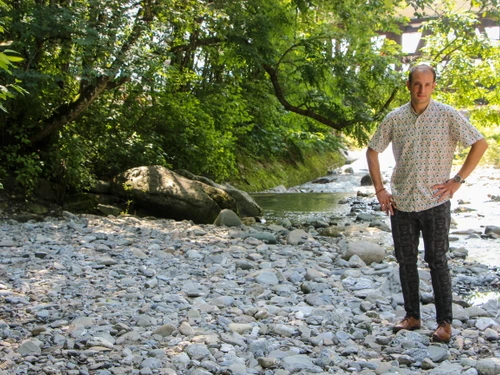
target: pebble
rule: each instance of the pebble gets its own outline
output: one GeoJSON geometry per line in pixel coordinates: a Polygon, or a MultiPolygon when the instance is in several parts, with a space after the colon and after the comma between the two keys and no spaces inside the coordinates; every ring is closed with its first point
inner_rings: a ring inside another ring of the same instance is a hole
{"type": "MultiPolygon", "coordinates": [[[[327,219],[294,227],[259,223],[234,227],[195,224],[191,222],[128,216],[100,216],[65,213],[60,217],[47,217],[42,221],[21,223],[8,219],[0,220],[0,375],[35,374],[142,374],[193,375],[216,374],[262,374],[266,375],[313,374],[500,374],[500,326],[498,297],[472,307],[463,299],[464,293],[491,291],[500,284],[499,269],[467,261],[467,249],[461,248],[449,253],[455,297],[453,335],[449,344],[433,343],[430,337],[436,325],[429,271],[420,259],[423,326],[419,331],[392,333],[392,327],[404,314],[397,266],[390,248],[375,239],[355,239],[359,220],[382,220],[378,213],[351,218],[349,232],[335,232],[335,236],[320,235],[328,225],[327,219]]],[[[371,231],[387,235],[387,226],[380,225],[371,231]]]]}

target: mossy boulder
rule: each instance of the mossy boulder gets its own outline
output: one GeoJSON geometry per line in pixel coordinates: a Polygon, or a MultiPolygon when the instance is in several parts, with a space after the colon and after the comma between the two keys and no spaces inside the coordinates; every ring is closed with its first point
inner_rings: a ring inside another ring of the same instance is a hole
{"type": "Polygon", "coordinates": [[[133,202],[134,209],[138,209],[145,214],[153,216],[178,220],[190,220],[202,224],[213,223],[221,210],[226,209],[236,210],[236,201],[227,193],[223,190],[198,181],[188,179],[162,166],[143,166],[130,169],[116,176],[113,180],[112,187],[113,193],[122,198],[133,202]]]}

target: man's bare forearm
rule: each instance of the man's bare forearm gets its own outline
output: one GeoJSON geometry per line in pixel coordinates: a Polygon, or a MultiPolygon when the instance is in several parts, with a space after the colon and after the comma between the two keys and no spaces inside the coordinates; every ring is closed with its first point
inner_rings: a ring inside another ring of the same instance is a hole
{"type": "Polygon", "coordinates": [[[457,174],[461,176],[464,180],[471,174],[478,164],[488,147],[488,145],[485,139],[481,139],[476,142],[472,145],[470,150],[464,163],[461,168],[457,174]]]}
{"type": "Polygon", "coordinates": [[[378,191],[384,188],[381,172],[379,158],[379,153],[372,149],[368,147],[366,154],[367,161],[370,175],[372,179],[375,191],[378,191]]]}

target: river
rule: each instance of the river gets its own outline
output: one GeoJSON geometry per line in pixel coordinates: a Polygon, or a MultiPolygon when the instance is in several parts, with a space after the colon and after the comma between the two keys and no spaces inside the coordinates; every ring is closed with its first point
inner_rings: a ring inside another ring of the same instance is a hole
{"type": "MultiPolygon", "coordinates": [[[[304,222],[311,218],[326,218],[345,215],[350,212],[350,206],[345,204],[338,204],[341,199],[354,196],[359,192],[366,193],[373,192],[373,187],[360,187],[360,180],[368,171],[364,150],[349,151],[349,158],[350,162],[337,170],[337,174],[330,176],[331,182],[321,184],[309,182],[302,185],[289,188],[286,193],[262,193],[253,195],[254,199],[263,209],[264,220],[274,221],[280,218],[287,218],[294,222],[304,222]]],[[[478,166],[452,199],[452,219],[454,223],[450,232],[450,247],[465,247],[469,253],[468,260],[474,260],[493,267],[500,267],[500,239],[488,239],[481,237],[486,226],[498,226],[500,222],[500,170],[485,166],[478,166]]],[[[384,180],[389,181],[395,162],[390,148],[379,156],[384,180]]],[[[453,170],[452,176],[459,168],[458,164],[453,170]]],[[[388,188],[390,183],[385,183],[388,188]]]]}

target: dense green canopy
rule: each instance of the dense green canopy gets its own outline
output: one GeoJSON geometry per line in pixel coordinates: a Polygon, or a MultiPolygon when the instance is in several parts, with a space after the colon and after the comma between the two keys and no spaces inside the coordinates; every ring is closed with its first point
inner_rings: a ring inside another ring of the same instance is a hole
{"type": "Polygon", "coordinates": [[[1,4],[0,25],[5,47],[0,54],[0,92],[0,178],[12,174],[30,191],[40,175],[72,189],[85,189],[96,178],[108,178],[132,166],[156,164],[185,169],[219,180],[229,179],[238,174],[237,159],[242,152],[264,158],[299,157],[306,148],[333,149],[339,146],[346,135],[362,144],[384,114],[405,99],[403,75],[408,62],[417,58],[448,66],[439,73],[445,88],[440,97],[465,109],[481,103],[481,119],[498,123],[498,92],[499,44],[485,37],[484,29],[476,33],[479,17],[498,19],[498,0],[473,1],[474,12],[455,12],[452,6],[439,7],[438,17],[424,24],[428,41],[422,55],[407,57],[395,42],[380,35],[400,32],[407,19],[401,15],[400,6],[407,5],[422,17],[434,2],[426,0],[407,1],[389,0],[136,0],[12,0],[1,4]]]}

